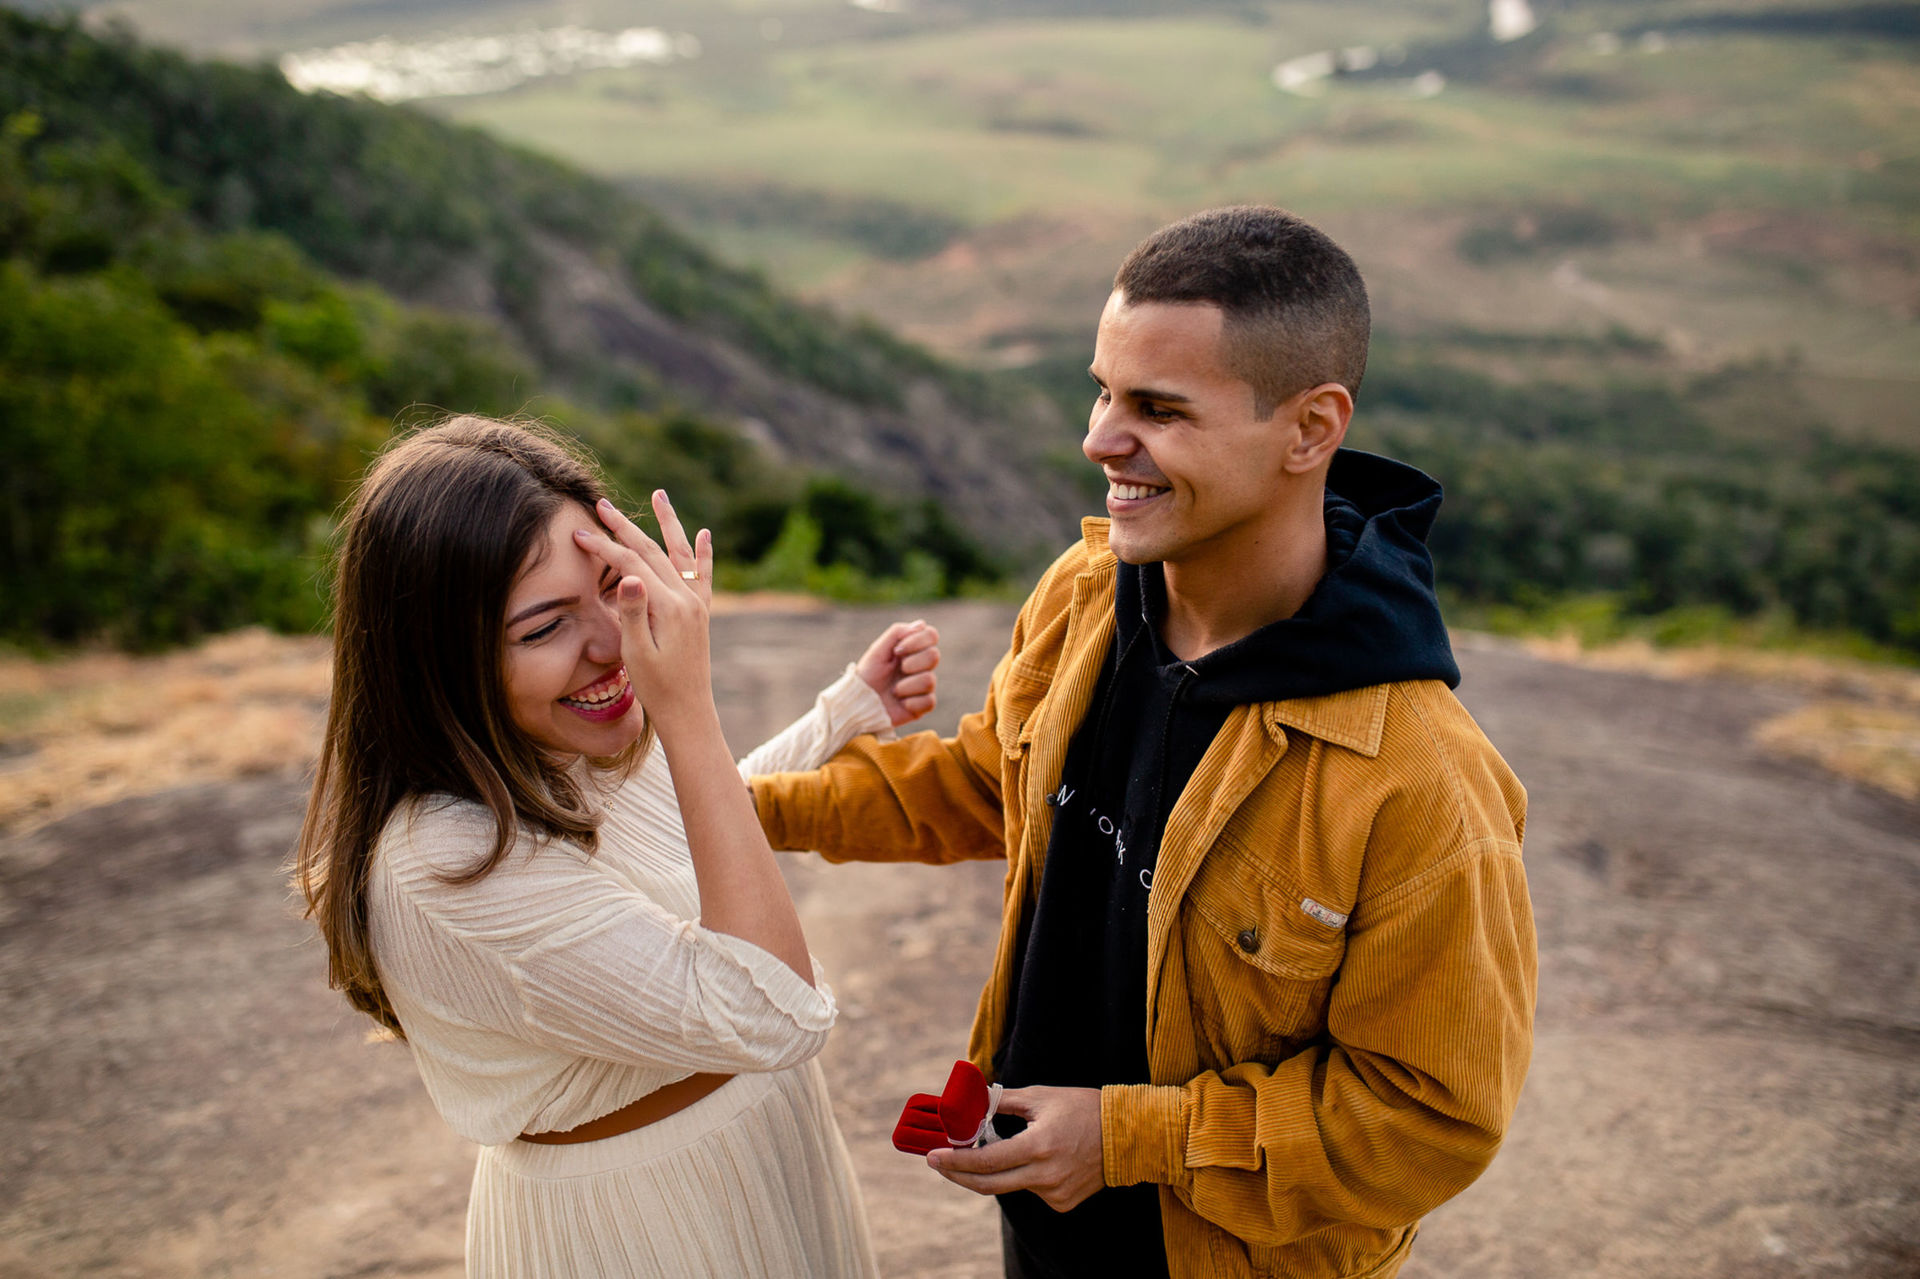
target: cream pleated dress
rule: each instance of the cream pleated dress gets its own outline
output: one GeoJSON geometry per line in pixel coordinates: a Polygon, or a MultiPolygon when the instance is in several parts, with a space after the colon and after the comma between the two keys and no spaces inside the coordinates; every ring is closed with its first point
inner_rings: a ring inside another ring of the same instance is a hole
{"type": "MultiPolygon", "coordinates": [[[[773,955],[739,938],[703,929],[690,853],[663,752],[657,745],[631,779],[607,795],[598,851],[526,837],[480,882],[450,885],[440,876],[469,867],[492,847],[494,823],[484,806],[445,797],[417,799],[397,812],[380,839],[368,892],[373,955],[432,1101],[449,1126],[480,1145],[467,1218],[467,1271],[472,1276],[834,1279],[877,1275],[863,1205],[816,1061],[837,1011],[817,964],[812,988],[773,955]],[[698,1071],[738,1075],[683,1111],[619,1137],[549,1146],[514,1140],[519,1133],[569,1130],[698,1071]]],[[[849,669],[802,718],[740,763],[742,775],[817,767],[857,734],[889,729],[879,697],[849,669]]]]}

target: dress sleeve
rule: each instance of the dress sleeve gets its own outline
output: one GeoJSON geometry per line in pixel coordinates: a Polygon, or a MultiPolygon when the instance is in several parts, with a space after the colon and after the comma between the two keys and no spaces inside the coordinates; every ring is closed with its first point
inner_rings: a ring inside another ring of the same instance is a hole
{"type": "Polygon", "coordinates": [[[818,1054],[836,1017],[835,1002],[816,965],[813,988],[763,948],[676,916],[569,844],[521,840],[493,872],[475,883],[448,884],[427,859],[396,885],[419,904],[422,916],[452,943],[505,972],[514,993],[520,1033],[536,1043],[580,1056],[697,1071],[769,1071],[789,1067],[818,1054]]]}
{"type": "Polygon", "coordinates": [[[893,735],[890,717],[878,694],[859,676],[851,662],[840,677],[820,693],[811,708],[786,728],[748,754],[738,765],[743,778],[770,773],[817,769],[855,737],[865,734],[875,734],[889,740],[893,735]]]}

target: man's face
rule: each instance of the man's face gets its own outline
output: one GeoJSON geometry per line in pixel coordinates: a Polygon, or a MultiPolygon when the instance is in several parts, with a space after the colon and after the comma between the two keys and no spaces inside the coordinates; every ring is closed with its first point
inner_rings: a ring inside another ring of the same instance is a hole
{"type": "Polygon", "coordinates": [[[1127,303],[1118,291],[1110,296],[1100,322],[1091,374],[1102,389],[1092,410],[1082,451],[1107,475],[1110,546],[1124,562],[1180,564],[1255,552],[1280,528],[1278,495],[1284,484],[1283,460],[1296,432],[1287,404],[1269,418],[1255,418],[1253,387],[1224,367],[1221,342],[1224,312],[1212,304],[1127,303]]]}

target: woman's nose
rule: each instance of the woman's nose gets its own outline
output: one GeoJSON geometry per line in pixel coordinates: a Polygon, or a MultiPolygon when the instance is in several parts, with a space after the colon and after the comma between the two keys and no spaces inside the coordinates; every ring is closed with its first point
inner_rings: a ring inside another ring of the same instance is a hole
{"type": "Polygon", "coordinates": [[[588,619],[590,631],[586,647],[587,657],[593,661],[607,663],[618,661],[621,654],[621,625],[619,613],[609,597],[601,602],[599,607],[592,611],[588,619]]]}

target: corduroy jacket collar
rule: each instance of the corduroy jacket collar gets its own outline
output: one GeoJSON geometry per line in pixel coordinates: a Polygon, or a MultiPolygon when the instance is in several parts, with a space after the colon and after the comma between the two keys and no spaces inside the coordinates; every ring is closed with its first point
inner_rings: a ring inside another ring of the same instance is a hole
{"type": "MultiPolygon", "coordinates": [[[[1387,685],[1378,684],[1333,694],[1258,703],[1261,722],[1278,739],[1285,727],[1372,758],[1378,754],[1385,722],[1388,694],[1387,685]]],[[[1115,575],[1118,562],[1108,543],[1109,518],[1087,517],[1080,522],[1089,562],[1077,580],[1084,584],[1115,575]]]]}

